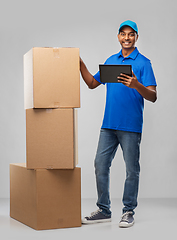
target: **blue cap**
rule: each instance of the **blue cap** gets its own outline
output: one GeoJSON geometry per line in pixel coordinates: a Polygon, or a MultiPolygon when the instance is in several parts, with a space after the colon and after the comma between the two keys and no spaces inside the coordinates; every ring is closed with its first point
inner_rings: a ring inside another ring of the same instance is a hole
{"type": "Polygon", "coordinates": [[[120,32],[121,28],[125,27],[123,26],[127,26],[131,27],[138,35],[138,28],[136,23],[130,20],[126,20],[128,21],[124,21],[124,22],[120,24],[119,31],[117,32],[120,32]]]}

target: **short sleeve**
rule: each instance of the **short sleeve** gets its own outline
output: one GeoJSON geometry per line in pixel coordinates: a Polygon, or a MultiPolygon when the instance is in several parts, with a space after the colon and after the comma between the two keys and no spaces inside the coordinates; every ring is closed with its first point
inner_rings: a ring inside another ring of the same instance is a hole
{"type": "Polygon", "coordinates": [[[150,60],[146,61],[143,67],[141,74],[142,82],[145,87],[150,86],[157,86],[157,85],[154,73],[152,67],[150,60]]]}
{"type": "MultiPolygon", "coordinates": [[[[104,83],[102,83],[100,79],[100,71],[98,71],[94,76],[95,80],[104,85],[106,84],[104,83]]],[[[106,64],[107,64],[107,60],[103,63],[106,64]]]]}
{"type": "Polygon", "coordinates": [[[93,76],[95,79],[95,80],[102,84],[106,84],[104,83],[102,83],[100,79],[100,71],[99,71],[93,76]]]}

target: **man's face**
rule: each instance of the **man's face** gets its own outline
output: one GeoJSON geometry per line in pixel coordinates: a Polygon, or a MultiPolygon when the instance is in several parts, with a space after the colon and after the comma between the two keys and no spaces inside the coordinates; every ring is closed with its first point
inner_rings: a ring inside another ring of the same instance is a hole
{"type": "Polygon", "coordinates": [[[135,47],[135,44],[138,38],[138,37],[137,33],[130,27],[127,26],[123,27],[118,35],[118,39],[123,49],[131,49],[135,47]]]}

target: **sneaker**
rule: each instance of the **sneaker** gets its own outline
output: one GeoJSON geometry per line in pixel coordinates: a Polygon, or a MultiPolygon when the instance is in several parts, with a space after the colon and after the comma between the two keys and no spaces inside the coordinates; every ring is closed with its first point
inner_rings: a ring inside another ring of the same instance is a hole
{"type": "Polygon", "coordinates": [[[130,227],[134,224],[133,212],[127,212],[123,214],[120,222],[119,223],[119,227],[125,228],[130,227]]]}
{"type": "Polygon", "coordinates": [[[100,209],[98,209],[98,210],[92,213],[91,212],[91,216],[85,217],[86,218],[82,219],[82,223],[85,224],[100,223],[105,222],[109,222],[111,221],[111,217],[109,215],[109,217],[102,214],[102,210],[100,209]]]}

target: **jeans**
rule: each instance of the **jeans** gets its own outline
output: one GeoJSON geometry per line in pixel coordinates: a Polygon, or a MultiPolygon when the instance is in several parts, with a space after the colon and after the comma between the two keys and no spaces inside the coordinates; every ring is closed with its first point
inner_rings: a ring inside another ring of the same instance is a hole
{"type": "Polygon", "coordinates": [[[110,169],[112,161],[119,145],[119,143],[122,150],[126,168],[126,176],[124,188],[123,198],[122,200],[124,205],[123,212],[124,213],[127,211],[132,211],[134,214],[134,210],[137,205],[137,201],[139,181],[139,176],[140,170],[139,159],[140,151],[141,133],[129,132],[116,130],[106,129],[101,129],[100,134],[97,151],[95,159],[95,169],[97,189],[98,198],[97,202],[97,206],[102,209],[102,213],[107,216],[111,216],[110,203],[109,185],[110,181],[110,169]]]}

